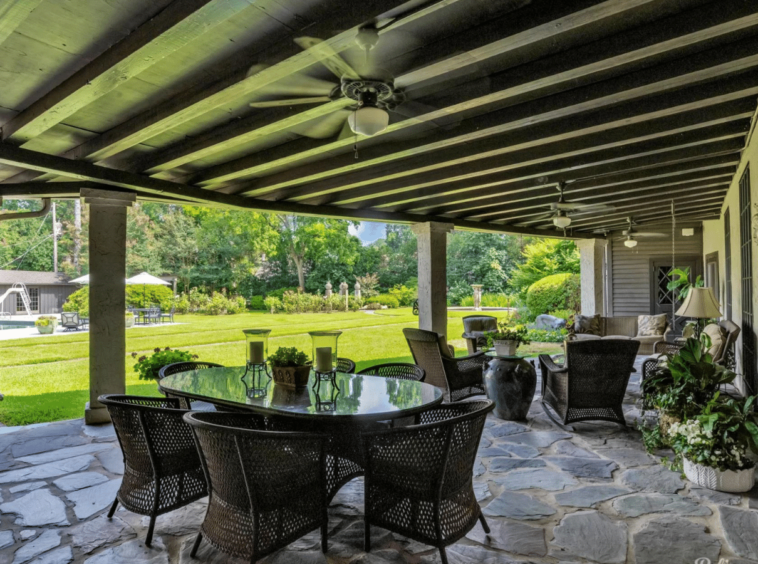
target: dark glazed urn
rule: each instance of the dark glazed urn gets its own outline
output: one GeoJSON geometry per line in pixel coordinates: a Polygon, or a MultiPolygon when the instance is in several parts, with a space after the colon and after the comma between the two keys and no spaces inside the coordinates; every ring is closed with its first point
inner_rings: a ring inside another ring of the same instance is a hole
{"type": "Polygon", "coordinates": [[[488,398],[496,403],[495,412],[499,418],[507,420],[525,420],[535,394],[537,377],[535,369],[531,363],[522,358],[495,358],[491,359],[484,372],[484,382],[488,398]]]}

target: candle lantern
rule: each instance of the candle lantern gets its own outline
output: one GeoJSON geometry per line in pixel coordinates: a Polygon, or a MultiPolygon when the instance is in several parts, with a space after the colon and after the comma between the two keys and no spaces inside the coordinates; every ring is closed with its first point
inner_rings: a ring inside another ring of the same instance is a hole
{"type": "Polygon", "coordinates": [[[314,370],[318,378],[331,378],[336,371],[337,361],[337,342],[341,331],[315,331],[310,333],[313,343],[313,362],[314,370]]]}
{"type": "Polygon", "coordinates": [[[243,331],[246,339],[246,369],[245,374],[251,372],[253,377],[252,388],[256,390],[262,389],[263,385],[261,381],[263,375],[269,376],[266,363],[268,358],[268,340],[271,330],[269,329],[248,329],[243,331]]]}

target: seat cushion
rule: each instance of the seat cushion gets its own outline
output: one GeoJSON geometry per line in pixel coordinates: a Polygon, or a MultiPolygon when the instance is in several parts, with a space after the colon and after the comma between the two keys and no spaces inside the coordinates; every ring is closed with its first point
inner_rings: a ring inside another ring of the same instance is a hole
{"type": "Polygon", "coordinates": [[[711,346],[708,350],[708,353],[712,356],[715,361],[721,358],[722,350],[726,342],[726,337],[723,328],[716,324],[709,324],[703,329],[703,333],[708,335],[711,340],[711,346]]]}
{"type": "Polygon", "coordinates": [[[602,338],[600,335],[581,333],[577,333],[572,336],[570,340],[598,340],[602,338]]]}
{"type": "Polygon", "coordinates": [[[482,333],[497,330],[497,319],[490,316],[470,316],[463,319],[464,332],[468,334],[482,333]]]}
{"type": "Polygon", "coordinates": [[[577,314],[574,318],[574,331],[576,335],[585,334],[601,336],[601,316],[598,314],[592,316],[588,316],[577,314]]]}
{"type": "Polygon", "coordinates": [[[631,337],[630,337],[626,335],[607,335],[602,337],[603,340],[613,339],[616,340],[631,340],[631,337]]]}
{"type": "Polygon", "coordinates": [[[638,316],[638,327],[637,336],[643,337],[652,336],[661,336],[664,334],[667,324],[667,314],[661,314],[659,315],[642,315],[638,316]]]}

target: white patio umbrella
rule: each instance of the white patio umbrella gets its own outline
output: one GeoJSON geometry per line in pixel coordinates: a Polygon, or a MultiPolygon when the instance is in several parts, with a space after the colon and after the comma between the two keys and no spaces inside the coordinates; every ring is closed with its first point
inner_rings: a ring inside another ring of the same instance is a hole
{"type": "Polygon", "coordinates": [[[126,284],[131,285],[143,285],[143,301],[142,305],[144,308],[145,293],[146,289],[146,285],[166,285],[170,287],[171,283],[157,277],[153,276],[146,272],[143,272],[139,274],[126,280],[126,284]]]}
{"type": "Polygon", "coordinates": [[[70,281],[70,283],[77,284],[89,284],[90,282],[89,277],[91,276],[88,274],[77,278],[70,281]]]}

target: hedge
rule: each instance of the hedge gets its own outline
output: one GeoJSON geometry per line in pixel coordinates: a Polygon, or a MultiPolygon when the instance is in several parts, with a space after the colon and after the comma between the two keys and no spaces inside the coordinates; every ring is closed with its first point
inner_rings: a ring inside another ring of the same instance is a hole
{"type": "Polygon", "coordinates": [[[526,305],[532,317],[552,311],[562,309],[578,310],[581,299],[579,274],[561,273],[548,276],[532,284],[527,291],[526,305]]]}

